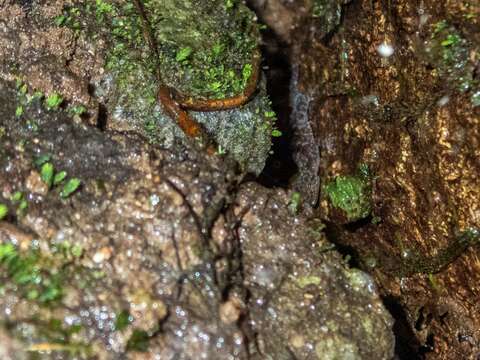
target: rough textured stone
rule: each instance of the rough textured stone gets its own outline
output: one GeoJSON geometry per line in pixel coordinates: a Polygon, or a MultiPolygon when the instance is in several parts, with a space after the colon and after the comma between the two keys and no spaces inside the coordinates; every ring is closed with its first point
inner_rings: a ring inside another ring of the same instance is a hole
{"type": "Polygon", "coordinates": [[[249,301],[251,326],[257,334],[256,340],[260,345],[260,353],[269,359],[389,359],[393,358],[394,340],[391,330],[393,323],[376,291],[373,279],[368,275],[356,269],[349,269],[321,232],[322,223],[309,224],[291,212],[289,195],[283,191],[266,191],[256,185],[248,184],[240,191],[235,212],[241,215],[241,224],[238,230],[242,251],[244,282],[251,295],[249,301]]]}
{"type": "Polygon", "coordinates": [[[330,238],[345,247],[365,268],[374,271],[385,296],[394,304],[404,305],[405,317],[398,313],[399,323],[405,321],[408,333],[399,334],[399,339],[416,338],[409,348],[430,358],[475,358],[480,352],[480,310],[475,300],[478,296],[478,248],[467,248],[478,243],[480,198],[479,123],[479,10],[478,1],[446,2],[405,0],[394,2],[356,1],[343,7],[343,22],[332,34],[325,36],[315,19],[299,23],[291,34],[293,75],[292,98],[295,157],[299,170],[296,188],[313,204],[319,203],[318,216],[327,221],[330,238]],[[357,176],[361,168],[370,170],[372,192],[369,200],[372,210],[370,216],[358,222],[346,225],[345,217],[339,217],[325,187],[339,176],[357,176]]]}

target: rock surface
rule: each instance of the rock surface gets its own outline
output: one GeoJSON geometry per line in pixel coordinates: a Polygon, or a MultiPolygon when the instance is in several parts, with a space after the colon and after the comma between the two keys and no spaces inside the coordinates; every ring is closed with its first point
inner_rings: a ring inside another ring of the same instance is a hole
{"type": "Polygon", "coordinates": [[[249,321],[257,335],[256,340],[259,345],[260,353],[268,359],[305,359],[309,358],[326,359],[389,359],[393,357],[394,337],[389,332],[393,324],[392,319],[385,311],[372,278],[368,275],[356,269],[350,269],[321,232],[323,225],[319,223],[307,224],[304,218],[296,216],[291,206],[287,207],[291,199],[284,191],[266,191],[255,185],[247,185],[239,193],[235,213],[241,214],[241,224],[237,230],[242,248],[244,283],[250,294],[249,303],[249,321]]]}
{"type": "MultiPolygon", "coordinates": [[[[479,273],[478,248],[480,225],[480,176],[479,148],[480,134],[479,23],[480,5],[476,0],[456,2],[419,1],[374,2],[366,0],[352,2],[342,7],[341,24],[333,31],[325,35],[324,26],[312,13],[293,23],[288,35],[278,33],[290,42],[293,73],[291,103],[297,166],[299,170],[296,187],[310,203],[319,205],[318,216],[328,223],[329,238],[349,251],[363,267],[373,272],[386,299],[396,311],[398,339],[414,338],[400,345],[406,359],[414,355],[434,359],[478,358],[480,351],[480,309],[477,301],[479,273]],[[349,216],[357,208],[369,209],[361,217],[349,216]],[[360,181],[366,173],[369,181],[363,186],[360,181]]],[[[269,21],[278,16],[290,21],[298,16],[293,8],[285,13],[289,1],[263,1],[269,6],[263,18],[269,21]]]]}
{"type": "MultiPolygon", "coordinates": [[[[189,141],[176,123],[166,115],[156,100],[158,88],[156,60],[145,36],[141,18],[132,3],[127,1],[100,2],[55,0],[43,5],[33,4],[22,6],[21,2],[10,0],[2,3],[0,7],[1,28],[0,45],[0,76],[7,80],[21,79],[31,89],[50,95],[58,92],[71,106],[84,106],[90,121],[99,127],[123,131],[135,131],[148,138],[150,142],[172,149],[179,143],[184,145],[189,141]]],[[[217,151],[237,161],[243,172],[258,174],[262,171],[271,146],[271,134],[274,127],[274,116],[264,89],[264,82],[260,82],[253,100],[244,106],[230,110],[191,114],[203,127],[218,147],[217,151]]],[[[221,64],[216,64],[210,69],[200,69],[201,72],[215,73],[228,70],[221,64]]],[[[210,80],[213,85],[218,85],[218,74],[210,80]]],[[[172,1],[169,7],[182,6],[172,1]]],[[[204,7],[208,8],[212,4],[204,3],[204,7]]],[[[151,6],[160,6],[154,2],[151,6]]]]}
{"type": "MultiPolygon", "coordinates": [[[[393,358],[392,319],[380,301],[369,275],[350,267],[325,239],[320,224],[309,224],[295,196],[282,190],[270,190],[255,184],[238,185],[245,174],[228,158],[205,152],[189,141],[155,142],[133,122],[123,127],[115,116],[135,117],[128,112],[115,112],[117,98],[109,95],[107,82],[116,80],[104,74],[105,51],[100,42],[90,43],[69,27],[58,25],[69,20],[61,18],[66,2],[57,1],[44,4],[4,1],[0,6],[1,19],[0,140],[0,204],[7,207],[0,220],[0,357],[7,359],[40,358],[67,359],[176,359],[319,358],[393,358]]],[[[235,141],[232,151],[243,155],[254,173],[262,168],[269,146],[254,147],[255,130],[247,129],[248,141],[239,138],[228,122],[218,135],[235,141]]],[[[270,105],[262,92],[245,107],[220,114],[198,114],[209,128],[223,116],[243,124],[270,105]]],[[[139,110],[139,122],[146,115],[139,110]]]]}

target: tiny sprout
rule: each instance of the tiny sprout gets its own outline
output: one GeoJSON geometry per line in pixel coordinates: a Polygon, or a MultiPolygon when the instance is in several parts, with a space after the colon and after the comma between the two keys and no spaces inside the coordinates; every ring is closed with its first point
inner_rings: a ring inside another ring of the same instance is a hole
{"type": "Polygon", "coordinates": [[[57,16],[54,20],[55,25],[60,26],[62,26],[66,21],[66,16],[62,15],[58,15],[60,16],[57,16]]]}
{"type": "Polygon", "coordinates": [[[42,165],[40,172],[40,175],[43,182],[50,188],[52,185],[54,181],[54,167],[52,163],[48,162],[47,162],[42,165]]]}
{"type": "Polygon", "coordinates": [[[183,47],[185,48],[181,48],[176,54],[176,60],[179,62],[181,62],[185,60],[190,56],[192,52],[192,48],[188,47],[183,47]]]}
{"type": "Polygon", "coordinates": [[[23,199],[23,193],[21,191],[17,191],[13,193],[11,197],[11,201],[16,202],[17,202],[23,199]]]}
{"type": "Polygon", "coordinates": [[[57,185],[62,182],[65,178],[67,174],[66,171],[61,171],[57,173],[56,173],[53,179],[53,184],[56,185],[57,185]]]}
{"type": "Polygon", "coordinates": [[[60,106],[63,101],[63,99],[59,94],[55,92],[47,97],[45,101],[46,106],[48,110],[56,110],[60,106]]]}
{"type": "Polygon", "coordinates": [[[226,153],[225,149],[220,145],[218,145],[217,152],[218,155],[225,155],[226,153]]]}
{"type": "Polygon", "coordinates": [[[19,107],[18,105],[15,112],[15,116],[18,118],[22,116],[24,112],[24,110],[23,106],[19,105],[19,107]]]}
{"type": "Polygon", "coordinates": [[[276,129],[275,129],[273,131],[272,129],[271,136],[274,137],[280,137],[282,136],[282,132],[280,130],[276,129]]]}
{"type": "Polygon", "coordinates": [[[276,113],[273,111],[265,111],[264,113],[265,117],[270,118],[274,118],[276,117],[276,113]]]}
{"type": "Polygon", "coordinates": [[[297,214],[300,208],[301,200],[301,194],[298,192],[293,192],[291,196],[290,203],[289,202],[288,208],[293,214],[297,214]]]}
{"type": "Polygon", "coordinates": [[[67,198],[73,193],[77,190],[81,183],[81,180],[77,178],[71,178],[73,179],[69,179],[65,185],[60,193],[60,197],[65,198],[67,198]]]}
{"type": "Polygon", "coordinates": [[[25,95],[27,93],[28,89],[26,84],[23,84],[20,88],[20,90],[19,88],[21,94],[25,95]]]}

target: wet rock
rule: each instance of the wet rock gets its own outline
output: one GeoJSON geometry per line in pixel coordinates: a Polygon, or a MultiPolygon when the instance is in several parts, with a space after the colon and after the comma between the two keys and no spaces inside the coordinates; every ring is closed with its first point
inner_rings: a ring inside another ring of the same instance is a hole
{"type": "Polygon", "coordinates": [[[2,328],[9,340],[0,345],[0,351],[6,352],[17,342],[32,354],[49,354],[57,359],[98,357],[103,359],[172,358],[242,359],[261,354],[290,357],[289,349],[279,345],[279,341],[290,345],[297,357],[343,356],[389,358],[392,350],[391,319],[383,308],[369,277],[359,271],[349,269],[326,241],[320,229],[306,226],[305,220],[294,216],[299,209],[286,194],[251,185],[242,188],[236,204],[220,214],[239,178],[222,159],[187,147],[176,153],[149,145],[143,138],[131,133],[103,132],[87,125],[61,108],[54,109],[40,96],[27,96],[22,85],[0,81],[2,128],[0,168],[0,203],[7,204],[10,216],[0,223],[0,247],[2,328]],[[40,181],[49,185],[47,192],[40,193],[27,181],[35,171],[39,173],[40,181]],[[302,332],[299,323],[307,324],[309,333],[302,332]],[[259,348],[253,340],[257,332],[259,348]]]}
{"type": "MultiPolygon", "coordinates": [[[[34,98],[25,105],[21,120],[16,115],[16,109],[24,94],[12,84],[1,82],[0,87],[1,99],[0,106],[2,133],[0,171],[0,202],[8,205],[12,213],[8,223],[0,222],[0,265],[2,269],[2,298],[0,302],[3,323],[9,324],[8,334],[23,344],[31,353],[51,353],[57,358],[89,358],[93,354],[105,359],[114,359],[127,354],[131,358],[140,358],[145,351],[168,359],[183,353],[182,358],[202,357],[224,359],[233,356],[244,359],[246,351],[243,332],[234,321],[221,322],[222,291],[215,281],[212,253],[206,235],[227,196],[227,189],[237,177],[223,168],[221,159],[187,148],[177,154],[145,144],[144,139],[132,134],[103,133],[96,129],[74,121],[64,110],[48,110],[42,99],[34,98]],[[31,172],[47,163],[52,165],[55,177],[65,171],[66,175],[57,178],[46,193],[41,194],[28,185],[31,172]],[[71,179],[79,179],[81,185],[65,195],[71,179]],[[32,128],[26,119],[34,119],[36,126],[32,128]]],[[[1,351],[8,351],[7,343],[0,346],[1,351]]]]}
{"type": "Polygon", "coordinates": [[[373,280],[370,276],[356,269],[349,269],[340,256],[326,240],[321,230],[321,224],[311,225],[301,218],[294,215],[288,207],[291,198],[283,191],[268,191],[250,183],[240,191],[236,213],[240,214],[242,221],[238,231],[241,246],[245,287],[250,291],[249,305],[250,312],[249,321],[255,332],[260,354],[270,359],[311,359],[389,359],[393,357],[394,338],[391,330],[393,322],[377,293],[373,280]]]}
{"type": "MultiPolygon", "coordinates": [[[[176,123],[164,111],[157,100],[158,82],[158,71],[162,72],[167,85],[198,95],[190,86],[210,86],[210,92],[200,92],[200,96],[232,97],[240,90],[252,72],[252,65],[241,61],[239,54],[244,51],[250,57],[258,39],[250,33],[256,29],[252,13],[241,4],[232,4],[232,8],[224,9],[224,2],[203,4],[198,14],[192,12],[193,7],[185,3],[181,6],[175,2],[159,4],[152,0],[145,5],[150,21],[155,24],[168,18],[170,26],[164,34],[164,25],[155,33],[161,43],[161,53],[156,52],[149,44],[142,18],[131,2],[120,1],[107,4],[58,0],[47,4],[35,4],[27,8],[13,1],[5,2],[0,8],[0,17],[9,20],[1,23],[0,73],[3,79],[12,80],[19,78],[28,86],[29,91],[40,91],[48,95],[59,93],[73,110],[85,107],[84,118],[88,118],[91,123],[110,130],[138,132],[157,145],[173,149],[189,141],[176,123]],[[201,51],[200,33],[208,43],[202,48],[216,48],[218,53],[215,61],[201,51]],[[191,19],[209,14],[208,6],[220,6],[223,10],[201,23],[191,19]],[[230,27],[216,26],[223,35],[212,36],[210,27],[223,21],[230,27]],[[174,56],[182,50],[190,49],[191,64],[184,58],[174,56]],[[213,38],[225,38],[225,44],[212,45],[213,38]],[[195,28],[178,31],[179,27],[188,25],[195,28]],[[248,32],[237,27],[244,26],[248,18],[248,32]],[[210,28],[199,27],[202,23],[209,24],[210,28]],[[201,78],[196,81],[191,70],[201,78]],[[163,8],[167,13],[155,14],[163,8]],[[233,43],[237,48],[228,49],[233,43]],[[163,54],[159,60],[155,54],[163,54]],[[195,49],[187,46],[194,43],[195,49]],[[179,38],[175,44],[174,36],[179,38]]],[[[243,171],[257,174],[262,171],[271,146],[270,139],[274,122],[264,82],[260,82],[252,100],[245,105],[226,111],[190,113],[202,126],[218,147],[218,152],[237,161],[243,171]]]]}
{"type": "Polygon", "coordinates": [[[294,78],[292,95],[299,153],[296,158],[300,172],[296,188],[315,205],[318,196],[310,190],[317,180],[320,195],[318,216],[329,221],[331,238],[354,251],[364,268],[373,270],[385,294],[405,308],[408,326],[419,342],[413,346],[414,352],[423,351],[432,358],[476,357],[479,353],[479,307],[470,300],[479,296],[475,283],[478,278],[477,248],[466,249],[478,243],[480,196],[478,149],[479,138],[478,74],[478,2],[470,1],[439,4],[434,1],[417,2],[406,0],[393,3],[355,2],[343,8],[343,24],[328,37],[322,35],[322,27],[311,21],[292,34],[294,78]],[[338,207],[329,195],[328,186],[337,179],[358,177],[359,168],[368,168],[371,174],[371,215],[346,219],[338,216],[338,207]],[[420,329],[414,325],[425,308],[432,319],[420,329]],[[469,334],[469,341],[458,341],[458,333],[469,334]]]}

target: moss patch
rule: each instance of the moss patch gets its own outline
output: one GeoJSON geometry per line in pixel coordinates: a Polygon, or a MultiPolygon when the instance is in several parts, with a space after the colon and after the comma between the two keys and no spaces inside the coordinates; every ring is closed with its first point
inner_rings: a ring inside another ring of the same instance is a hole
{"type": "Polygon", "coordinates": [[[363,174],[360,174],[356,176],[338,176],[324,187],[324,190],[334,208],[342,209],[349,221],[353,221],[365,218],[371,213],[371,186],[369,177],[363,174]]]}
{"type": "Polygon", "coordinates": [[[464,37],[460,31],[446,21],[441,21],[434,24],[432,28],[432,34],[426,48],[428,59],[438,70],[440,75],[448,80],[460,93],[471,92],[471,101],[473,106],[480,106],[480,82],[474,78],[475,65],[471,60],[472,44],[464,37]]]}
{"type": "Polygon", "coordinates": [[[252,73],[252,61],[253,50],[258,46],[257,27],[252,12],[239,2],[233,1],[228,3],[223,0],[214,0],[201,2],[190,0],[149,0],[145,2],[147,17],[151,25],[158,48],[159,56],[159,65],[163,79],[168,85],[189,96],[207,98],[222,98],[235,96],[243,91],[252,73]]]}

